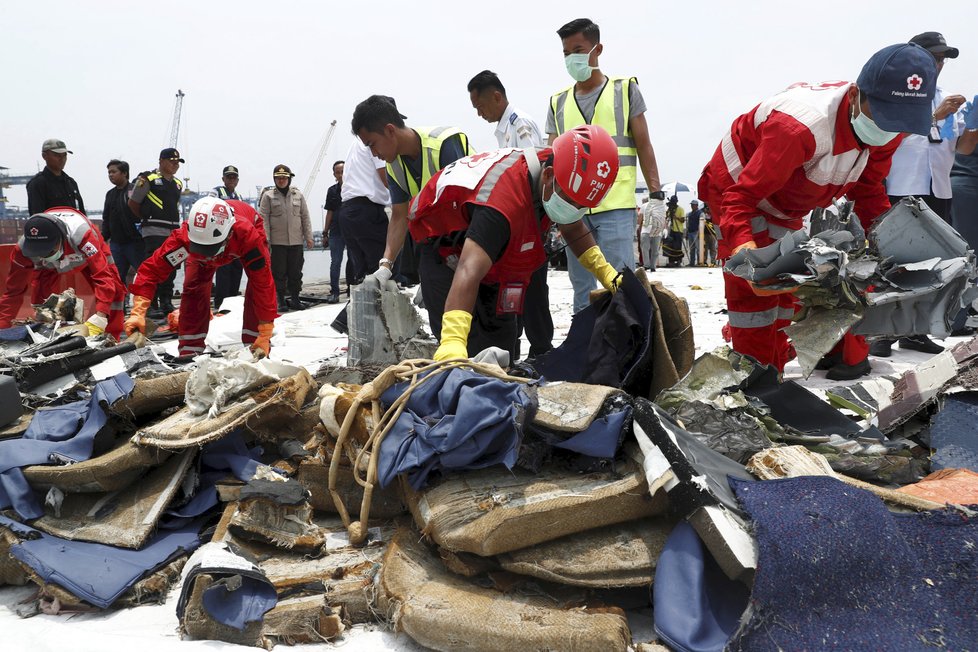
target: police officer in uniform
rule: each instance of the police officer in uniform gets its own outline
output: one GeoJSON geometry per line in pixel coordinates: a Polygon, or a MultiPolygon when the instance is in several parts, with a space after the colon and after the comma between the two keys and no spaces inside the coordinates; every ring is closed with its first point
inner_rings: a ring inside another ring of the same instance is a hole
{"type": "MultiPolygon", "coordinates": [[[[160,152],[158,168],[151,172],[143,172],[138,175],[132,195],[129,200],[129,206],[142,220],[142,232],[147,257],[151,256],[163,243],[173,230],[180,226],[180,199],[183,189],[182,181],[175,176],[181,164],[185,162],[176,148],[165,148],[160,152]]],[[[154,299],[160,311],[165,315],[175,310],[172,303],[175,268],[167,279],[158,285],[154,299]]],[[[159,313],[155,313],[154,318],[163,317],[159,313]]]]}

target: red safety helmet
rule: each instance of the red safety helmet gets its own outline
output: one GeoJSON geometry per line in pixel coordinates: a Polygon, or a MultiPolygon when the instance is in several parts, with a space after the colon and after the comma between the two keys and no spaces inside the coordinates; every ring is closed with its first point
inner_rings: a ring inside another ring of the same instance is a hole
{"type": "Polygon", "coordinates": [[[562,134],[553,142],[554,170],[556,183],[571,201],[582,207],[591,208],[598,206],[616,179],[619,167],[618,148],[609,133],[598,125],[580,125],[562,134]]]}

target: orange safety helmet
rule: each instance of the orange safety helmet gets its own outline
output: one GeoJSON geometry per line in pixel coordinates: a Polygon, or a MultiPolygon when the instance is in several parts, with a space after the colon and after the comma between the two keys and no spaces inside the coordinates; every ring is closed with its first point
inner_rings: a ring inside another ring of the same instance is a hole
{"type": "Polygon", "coordinates": [[[618,148],[609,133],[598,125],[580,125],[560,135],[553,143],[553,164],[556,183],[571,201],[582,207],[593,208],[598,206],[616,179],[619,167],[618,148]]]}

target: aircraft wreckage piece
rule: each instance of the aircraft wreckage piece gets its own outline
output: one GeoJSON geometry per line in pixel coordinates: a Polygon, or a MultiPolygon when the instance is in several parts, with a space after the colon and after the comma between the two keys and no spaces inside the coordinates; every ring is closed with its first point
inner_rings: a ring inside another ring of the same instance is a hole
{"type": "Polygon", "coordinates": [[[651,497],[640,469],[628,460],[614,472],[574,473],[547,467],[535,474],[516,468],[512,472],[498,467],[450,475],[436,486],[415,493],[406,482],[402,483],[408,506],[419,528],[439,545],[451,551],[464,551],[486,556],[508,552],[590,529],[662,514],[666,511],[665,494],[660,492],[651,497]]]}
{"type": "Polygon", "coordinates": [[[228,405],[226,409],[212,419],[205,414],[196,416],[186,407],[160,421],[140,429],[131,440],[139,445],[175,450],[196,446],[222,438],[237,428],[246,427],[254,432],[272,429],[276,426],[298,418],[306,399],[316,388],[316,382],[305,369],[301,369],[298,373],[260,389],[237,401],[228,405]]]}
{"type": "Polygon", "coordinates": [[[38,465],[26,467],[23,472],[29,484],[36,489],[48,490],[55,486],[65,493],[96,493],[116,491],[127,487],[150,468],[157,467],[168,459],[171,453],[162,449],[138,446],[126,440],[111,451],[90,459],[68,465],[38,465]]]}
{"type": "Polygon", "coordinates": [[[656,493],[664,489],[668,492],[669,509],[675,516],[686,519],[693,527],[728,578],[749,581],[757,564],[756,548],[736,499],[728,484],[728,477],[753,480],[740,464],[711,449],[676,424],[665,411],[648,400],[640,398],[635,401],[635,418],[633,428],[638,450],[632,449],[632,456],[642,464],[649,485],[656,493]]]}
{"type": "Polygon", "coordinates": [[[515,591],[506,593],[476,585],[470,580],[448,572],[438,557],[420,542],[413,530],[401,530],[389,545],[380,576],[380,605],[382,612],[392,615],[395,631],[403,631],[420,644],[436,650],[479,652],[523,652],[527,650],[625,651],[630,643],[630,631],[623,611],[615,607],[590,610],[586,607],[559,608],[549,596],[527,596],[515,591]]]}
{"type": "Polygon", "coordinates": [[[190,450],[173,457],[164,464],[152,470],[142,479],[127,487],[107,493],[79,493],[64,495],[60,501],[52,506],[50,499],[45,503],[45,515],[33,522],[33,526],[49,534],[70,540],[89,541],[114,546],[136,549],[141,548],[155,529],[157,522],[180,488],[194,456],[190,450]]]}
{"type": "Polygon", "coordinates": [[[667,518],[653,517],[609,526],[571,535],[497,556],[498,563],[505,570],[561,584],[595,588],[605,588],[650,585],[653,581],[657,561],[673,526],[673,521],[667,518]]]}

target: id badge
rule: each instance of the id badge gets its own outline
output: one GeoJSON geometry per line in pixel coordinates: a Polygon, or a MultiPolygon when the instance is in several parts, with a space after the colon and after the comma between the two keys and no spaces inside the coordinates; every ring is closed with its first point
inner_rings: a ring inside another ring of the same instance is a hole
{"type": "Polygon", "coordinates": [[[935,122],[931,127],[930,131],[928,135],[928,142],[935,144],[943,143],[943,139],[941,135],[939,126],[935,122]]]}
{"type": "Polygon", "coordinates": [[[527,284],[514,282],[500,284],[496,309],[498,314],[521,314],[523,311],[523,306],[527,284]]]}

